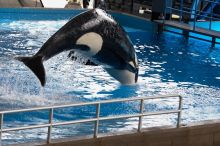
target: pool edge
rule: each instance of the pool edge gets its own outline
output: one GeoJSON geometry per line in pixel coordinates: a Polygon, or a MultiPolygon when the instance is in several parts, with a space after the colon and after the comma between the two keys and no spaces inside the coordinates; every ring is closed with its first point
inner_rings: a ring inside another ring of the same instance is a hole
{"type": "Polygon", "coordinates": [[[186,126],[183,126],[179,128],[170,127],[166,126],[153,128],[144,129],[144,130],[140,132],[132,131],[114,134],[103,135],[103,136],[96,138],[92,138],[88,136],[86,137],[76,138],[60,139],[56,140],[49,144],[37,143],[32,143],[22,144],[10,145],[13,146],[28,146],[32,145],[45,146],[83,146],[107,146],[105,145],[112,146],[144,146],[148,145],[159,146],[212,146],[220,146],[220,120],[206,120],[208,121],[203,121],[195,123],[192,123],[186,126]]]}

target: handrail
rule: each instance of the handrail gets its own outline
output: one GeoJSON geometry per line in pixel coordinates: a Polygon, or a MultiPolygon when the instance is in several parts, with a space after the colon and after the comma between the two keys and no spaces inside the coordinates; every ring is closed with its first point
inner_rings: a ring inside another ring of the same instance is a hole
{"type": "Polygon", "coordinates": [[[93,137],[96,138],[98,137],[99,123],[101,121],[120,119],[133,118],[138,117],[139,119],[137,130],[139,132],[141,132],[142,128],[142,123],[143,117],[148,116],[156,115],[171,114],[177,113],[177,128],[179,128],[181,124],[182,106],[182,96],[178,95],[167,95],[163,96],[156,96],[133,98],[118,99],[93,102],[80,103],[65,105],[51,106],[35,108],[24,109],[7,111],[1,111],[0,114],[0,146],[1,146],[2,137],[2,133],[12,131],[25,130],[30,129],[43,128],[47,127],[48,128],[47,137],[47,143],[51,143],[51,135],[52,129],[54,126],[58,126],[74,124],[81,123],[91,122],[95,122],[94,131],[93,137]],[[14,127],[6,128],[3,127],[4,115],[14,113],[18,113],[34,111],[38,111],[41,110],[48,110],[49,112],[48,123],[44,124],[39,124],[27,126],[14,127]],[[54,110],[56,109],[72,107],[84,106],[86,105],[92,105],[96,106],[96,117],[87,119],[76,120],[60,122],[56,122],[53,120],[54,114],[54,110]],[[129,114],[110,116],[100,116],[100,114],[101,108],[100,110],[101,105],[110,103],[125,102],[130,102],[132,101],[140,101],[140,105],[139,103],[140,108],[139,113],[129,114]],[[166,98],[179,98],[179,100],[178,109],[166,110],[162,111],[150,112],[144,112],[144,102],[145,100],[156,99],[164,99],[166,98]]]}
{"type": "Polygon", "coordinates": [[[63,108],[73,107],[85,105],[95,105],[101,103],[99,104],[113,103],[120,102],[124,102],[135,101],[143,99],[145,100],[154,99],[160,99],[172,97],[177,97],[180,95],[166,95],[162,96],[163,95],[159,96],[152,96],[146,97],[130,98],[118,99],[108,100],[100,101],[90,102],[86,102],[70,104],[62,105],[50,106],[40,107],[32,108],[22,109],[14,110],[4,111],[0,111],[0,114],[12,113],[23,112],[35,111],[44,110],[52,108],[54,109],[63,108]]]}
{"type": "MultiPolygon", "coordinates": [[[[175,8],[169,7],[166,8],[177,11],[180,11],[180,10],[175,8]]],[[[182,12],[190,14],[192,13],[184,10],[182,10],[182,12]]],[[[218,14],[213,14],[213,16],[219,16],[220,17],[220,15],[218,14]]],[[[204,17],[208,18],[212,18],[209,16],[204,16],[204,17]]],[[[220,20],[220,18],[213,18],[213,19],[220,20]]],[[[203,16],[201,14],[197,14],[197,16],[203,16]]],[[[211,14],[209,13],[203,12],[206,14],[211,14]]],[[[200,12],[198,9],[196,12],[200,12]]]]}
{"type": "MultiPolygon", "coordinates": [[[[192,9],[191,10],[189,8],[186,8],[186,10],[183,6],[183,0],[181,0],[180,3],[180,7],[179,9],[167,6],[166,9],[178,11],[180,15],[179,17],[179,21],[182,21],[183,13],[191,14],[191,16],[195,16],[193,18],[193,30],[195,30],[196,26],[197,18],[198,16],[202,16],[209,19],[209,28],[206,29],[211,30],[212,28],[212,23],[215,19],[215,21],[218,20],[220,21],[220,18],[216,18],[216,17],[220,17],[220,15],[218,14],[213,14],[213,9],[214,9],[212,5],[211,10],[211,14],[200,10],[198,10],[198,5],[194,6],[196,7],[192,9]],[[206,15],[206,14],[210,14],[211,16],[206,15]],[[190,10],[190,11],[191,12],[185,11],[188,10],[190,10]]],[[[220,5],[220,2],[217,2],[213,0],[203,0],[203,1],[211,3],[213,6],[213,4],[217,4],[220,5]]],[[[195,3],[199,4],[202,1],[198,0],[195,0],[195,3]]],[[[166,22],[164,21],[163,21],[164,23],[166,22]]]]}
{"type": "Polygon", "coordinates": [[[214,4],[220,4],[220,3],[212,0],[202,0],[205,2],[210,2],[214,4]]]}
{"type": "MultiPolygon", "coordinates": [[[[183,10],[180,10],[181,9],[173,8],[173,7],[167,7],[167,9],[177,10],[176,11],[182,11],[182,12],[186,12],[186,13],[191,14],[192,12],[201,12],[201,10],[192,10],[189,8],[188,7],[182,7],[183,10]],[[186,11],[186,10],[189,10],[189,11],[186,11]],[[191,11],[191,12],[190,12],[191,11]]],[[[213,14],[214,16],[217,16],[220,17],[220,14],[216,14],[217,13],[213,14]]],[[[211,14],[207,12],[202,11],[203,14],[211,14]]],[[[203,16],[201,14],[197,14],[198,16],[203,16]]],[[[208,16],[204,16],[204,17],[208,17],[208,16]]],[[[195,15],[195,14],[192,14],[192,15],[195,15]]],[[[220,5],[220,3],[219,4],[220,5]]]]}

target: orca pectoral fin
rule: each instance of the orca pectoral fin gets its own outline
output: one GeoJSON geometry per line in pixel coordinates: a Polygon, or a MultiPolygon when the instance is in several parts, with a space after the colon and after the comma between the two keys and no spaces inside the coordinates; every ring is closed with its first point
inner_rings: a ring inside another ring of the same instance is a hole
{"type": "MultiPolygon", "coordinates": [[[[77,56],[74,55],[75,51],[71,50],[69,54],[68,53],[68,58],[69,58],[74,61],[75,61],[77,60],[77,56]]],[[[88,61],[84,64],[86,65],[95,66],[99,66],[90,60],[86,60],[88,61]]],[[[78,49],[78,50],[82,50],[87,51],[88,49],[86,45],[77,45],[78,47],[77,48],[80,46],[84,46],[84,49],[80,48],[82,49],[78,49]]]]}
{"type": "Polygon", "coordinates": [[[89,51],[90,48],[86,45],[84,45],[76,44],[73,49],[69,52],[68,57],[69,59],[70,57],[70,59],[75,61],[77,58],[74,54],[76,49],[77,52],[77,50],[84,51],[89,51]]]}
{"type": "Polygon", "coordinates": [[[76,44],[73,49],[72,49],[68,55],[68,57],[72,57],[75,51],[74,50],[88,51],[89,51],[90,48],[86,45],[84,45],[76,44]]]}
{"type": "Polygon", "coordinates": [[[93,62],[90,60],[89,60],[84,64],[86,65],[95,66],[99,66],[93,62]]]}
{"type": "MultiPolygon", "coordinates": [[[[68,56],[71,60],[76,61],[77,60],[77,56],[74,56],[74,53],[71,51],[68,55],[68,56]]],[[[86,65],[95,66],[99,66],[90,60],[86,60],[88,61],[84,64],[86,65]]]]}
{"type": "Polygon", "coordinates": [[[71,50],[68,55],[67,57],[74,61],[78,58],[75,56],[74,55],[75,52],[72,50],[71,50]]]}
{"type": "Polygon", "coordinates": [[[88,51],[90,50],[89,46],[82,44],[76,44],[74,48],[75,50],[88,51]]]}
{"type": "Polygon", "coordinates": [[[27,67],[31,69],[33,73],[37,76],[40,81],[41,85],[44,86],[46,81],[45,76],[45,70],[43,65],[42,58],[41,56],[35,56],[33,57],[19,57],[15,58],[15,59],[20,61],[24,63],[27,67]]]}

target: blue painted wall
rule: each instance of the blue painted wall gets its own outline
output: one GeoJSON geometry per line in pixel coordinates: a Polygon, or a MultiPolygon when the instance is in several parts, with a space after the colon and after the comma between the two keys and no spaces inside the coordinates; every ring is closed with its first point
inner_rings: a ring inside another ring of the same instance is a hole
{"type": "MultiPolygon", "coordinates": [[[[8,20],[6,19],[13,20],[58,20],[62,19],[67,20],[65,19],[70,19],[76,15],[80,14],[82,12],[86,10],[61,9],[50,9],[22,8],[0,8],[0,19],[3,20],[3,19],[8,20]]],[[[110,12],[110,14],[114,17],[116,21],[120,23],[121,25],[134,28],[139,29],[150,31],[156,31],[157,29],[157,25],[153,23],[146,19],[133,16],[121,13],[114,12],[110,12]]]]}

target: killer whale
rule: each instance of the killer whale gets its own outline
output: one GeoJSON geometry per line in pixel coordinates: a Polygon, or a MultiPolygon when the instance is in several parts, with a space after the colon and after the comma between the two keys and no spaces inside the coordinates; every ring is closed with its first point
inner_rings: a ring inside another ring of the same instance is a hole
{"type": "Polygon", "coordinates": [[[68,51],[80,53],[84,56],[88,57],[90,61],[98,65],[102,65],[103,67],[108,73],[122,84],[133,84],[137,82],[138,78],[138,65],[136,53],[131,41],[126,33],[122,27],[108,14],[102,9],[96,8],[82,13],[73,18],[62,27],[45,42],[38,52],[34,55],[30,57],[16,57],[16,59],[22,62],[33,71],[40,81],[41,85],[44,86],[46,82],[46,75],[44,67],[43,62],[60,53],[64,51],[68,51]]]}

